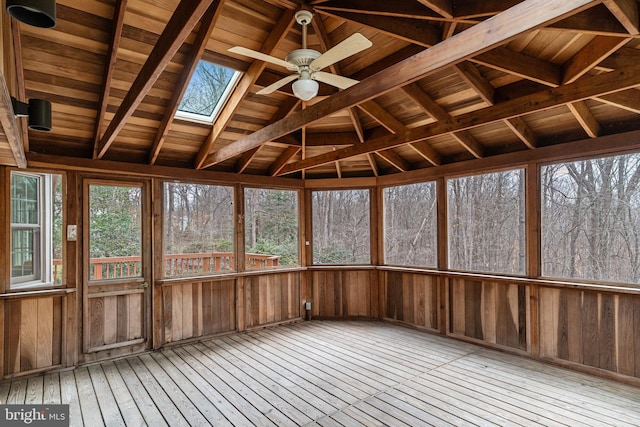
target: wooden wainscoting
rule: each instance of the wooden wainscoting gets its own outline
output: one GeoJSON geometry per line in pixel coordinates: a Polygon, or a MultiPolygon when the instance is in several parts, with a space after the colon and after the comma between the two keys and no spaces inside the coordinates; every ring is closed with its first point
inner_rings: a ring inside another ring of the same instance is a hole
{"type": "Polygon", "coordinates": [[[63,323],[65,299],[65,295],[53,296],[33,297],[8,299],[3,302],[5,315],[4,332],[4,376],[7,377],[46,370],[62,364],[63,344],[63,323]]]}
{"type": "Polygon", "coordinates": [[[383,275],[385,300],[384,309],[384,318],[399,321],[438,332],[438,289],[440,278],[433,275],[386,271],[383,275]]]}
{"type": "Polygon", "coordinates": [[[143,340],[143,329],[145,324],[143,299],[144,295],[143,290],[134,290],[124,294],[112,295],[107,292],[92,293],[88,295],[87,302],[88,306],[86,310],[90,326],[86,332],[88,336],[88,351],[97,351],[117,347],[121,344],[143,340]]]}
{"type": "Polygon", "coordinates": [[[244,328],[249,328],[292,320],[301,318],[302,309],[301,290],[301,283],[302,271],[291,272],[273,273],[254,275],[247,275],[242,278],[243,284],[244,328]]]}
{"type": "Polygon", "coordinates": [[[487,343],[527,351],[527,300],[526,285],[484,280],[475,280],[463,278],[449,278],[449,334],[460,335],[487,343]]]}
{"type": "Polygon", "coordinates": [[[640,295],[562,288],[541,287],[539,292],[540,316],[540,357],[558,359],[606,370],[625,375],[640,377],[640,295]]]}
{"type": "Polygon", "coordinates": [[[235,278],[228,279],[202,280],[179,282],[167,282],[162,284],[162,326],[164,338],[164,343],[168,343],[203,336],[233,331],[236,329],[235,286],[235,278]]]}
{"type": "Polygon", "coordinates": [[[353,270],[340,270],[332,269],[330,270],[315,270],[311,272],[312,288],[312,313],[314,317],[326,318],[355,317],[378,318],[378,290],[376,276],[378,272],[372,269],[353,270]]]}

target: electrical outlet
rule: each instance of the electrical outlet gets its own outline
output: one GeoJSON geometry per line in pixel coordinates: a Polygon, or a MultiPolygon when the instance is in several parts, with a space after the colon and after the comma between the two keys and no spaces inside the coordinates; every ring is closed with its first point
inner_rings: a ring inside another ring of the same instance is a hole
{"type": "Polygon", "coordinates": [[[77,226],[75,225],[67,225],[67,241],[76,241],[77,239],[77,226]]]}

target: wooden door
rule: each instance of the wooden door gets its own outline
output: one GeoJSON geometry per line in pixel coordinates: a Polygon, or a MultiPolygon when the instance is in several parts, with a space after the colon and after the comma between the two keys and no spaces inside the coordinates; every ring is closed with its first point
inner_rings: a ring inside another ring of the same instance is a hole
{"type": "Polygon", "coordinates": [[[111,181],[92,179],[85,179],[83,183],[83,320],[83,351],[86,360],[96,360],[102,357],[141,351],[148,347],[150,304],[150,277],[151,268],[149,183],[145,181],[111,181]]]}

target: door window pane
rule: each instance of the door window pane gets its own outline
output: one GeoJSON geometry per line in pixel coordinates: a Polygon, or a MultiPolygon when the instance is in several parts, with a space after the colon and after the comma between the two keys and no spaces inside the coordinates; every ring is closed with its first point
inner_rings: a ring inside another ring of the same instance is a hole
{"type": "Polygon", "coordinates": [[[92,184],[89,189],[89,226],[90,280],[131,277],[140,277],[142,273],[141,263],[142,255],[142,188],[137,186],[113,185],[98,185],[92,184]]]}

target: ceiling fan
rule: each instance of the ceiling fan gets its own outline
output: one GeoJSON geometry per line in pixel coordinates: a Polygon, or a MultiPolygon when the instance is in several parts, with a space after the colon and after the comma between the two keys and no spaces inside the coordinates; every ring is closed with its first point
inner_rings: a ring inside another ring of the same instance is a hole
{"type": "Polygon", "coordinates": [[[318,94],[318,81],[322,82],[341,89],[345,89],[356,84],[357,80],[321,71],[323,69],[348,57],[369,48],[373,44],[360,33],[356,33],[322,54],[314,49],[307,49],[307,26],[311,21],[313,14],[307,10],[299,10],[295,16],[296,20],[302,27],[302,48],[294,50],[283,60],[263,53],[239,46],[229,48],[230,52],[278,65],[296,73],[284,78],[260,90],[258,94],[269,94],[292,81],[292,88],[295,96],[304,101],[308,101],[318,94]]]}

